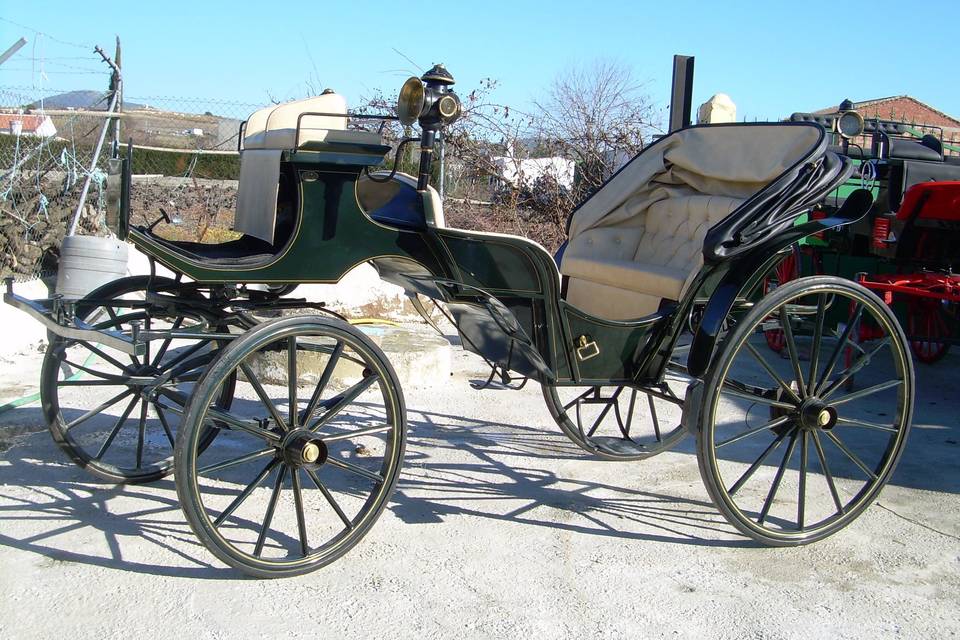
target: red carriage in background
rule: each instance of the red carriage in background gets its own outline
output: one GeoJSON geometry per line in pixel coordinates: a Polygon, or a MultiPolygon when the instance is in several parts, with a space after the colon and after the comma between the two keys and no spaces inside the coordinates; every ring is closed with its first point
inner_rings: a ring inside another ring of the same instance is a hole
{"type": "MultiPolygon", "coordinates": [[[[913,353],[919,361],[930,364],[939,360],[948,352],[950,345],[956,342],[957,310],[960,299],[960,276],[952,271],[960,259],[960,181],[917,183],[909,187],[897,212],[874,217],[871,249],[879,255],[893,259],[899,270],[894,274],[858,274],[858,282],[881,294],[888,306],[898,298],[906,303],[906,329],[913,353]]],[[[869,329],[865,327],[860,332],[861,339],[870,339],[869,329]]]]}

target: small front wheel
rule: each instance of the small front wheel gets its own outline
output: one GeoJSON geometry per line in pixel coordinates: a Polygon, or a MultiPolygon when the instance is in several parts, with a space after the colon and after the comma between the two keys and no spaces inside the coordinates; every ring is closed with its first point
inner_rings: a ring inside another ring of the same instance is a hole
{"type": "Polygon", "coordinates": [[[826,537],[851,523],[868,507],[888,481],[902,453],[910,427],[914,398],[914,373],[906,339],[892,312],[877,296],[856,283],[830,276],[814,276],[784,284],[758,302],[724,341],[705,380],[697,445],[700,471],[710,495],[727,520],[741,532],[767,545],[786,546],[804,544],[826,537]],[[785,357],[773,357],[762,345],[772,322],[783,333],[785,357]],[[874,327],[870,342],[864,343],[846,365],[843,359],[861,322],[874,327]],[[858,390],[846,393],[846,382],[857,374],[858,390]]]}
{"type": "Polygon", "coordinates": [[[686,436],[686,432],[680,422],[681,399],[665,384],[658,390],[615,385],[597,386],[560,386],[545,384],[541,387],[547,407],[559,427],[570,440],[585,451],[602,459],[617,461],[643,460],[670,449],[686,436]]]}
{"type": "Polygon", "coordinates": [[[175,464],[178,496],[189,524],[204,545],[223,562],[256,577],[279,577],[303,574],[336,560],[360,541],[381,514],[397,482],[405,444],[405,407],[397,376],[381,350],[359,330],[341,321],[312,315],[266,321],[232,342],[212,363],[191,397],[177,440],[175,464]],[[234,403],[227,409],[216,406],[221,387],[235,377],[234,403]],[[220,433],[207,449],[202,448],[203,433],[212,427],[220,433]]]}

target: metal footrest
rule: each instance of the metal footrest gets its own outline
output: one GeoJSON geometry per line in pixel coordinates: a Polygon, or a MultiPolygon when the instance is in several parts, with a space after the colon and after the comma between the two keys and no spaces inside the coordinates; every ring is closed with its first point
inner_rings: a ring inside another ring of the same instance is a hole
{"type": "Polygon", "coordinates": [[[139,356],[145,354],[145,343],[140,340],[135,329],[132,336],[122,332],[96,329],[75,317],[75,301],[66,300],[59,296],[40,300],[32,300],[13,294],[13,280],[9,277],[6,281],[6,290],[2,298],[5,303],[25,312],[43,324],[48,330],[56,335],[70,339],[95,342],[128,354],[139,356]]]}
{"type": "Polygon", "coordinates": [[[588,442],[603,452],[616,455],[639,455],[647,452],[647,448],[640,444],[621,438],[605,436],[590,437],[588,442]]]}

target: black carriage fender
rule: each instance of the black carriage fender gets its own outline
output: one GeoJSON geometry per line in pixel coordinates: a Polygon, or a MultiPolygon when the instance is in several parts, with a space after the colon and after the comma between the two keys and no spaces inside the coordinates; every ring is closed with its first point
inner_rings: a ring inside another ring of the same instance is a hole
{"type": "Polygon", "coordinates": [[[703,380],[696,379],[687,386],[682,409],[681,423],[685,430],[690,434],[694,436],[698,434],[700,427],[700,416],[702,407],[703,387],[703,380]]]}

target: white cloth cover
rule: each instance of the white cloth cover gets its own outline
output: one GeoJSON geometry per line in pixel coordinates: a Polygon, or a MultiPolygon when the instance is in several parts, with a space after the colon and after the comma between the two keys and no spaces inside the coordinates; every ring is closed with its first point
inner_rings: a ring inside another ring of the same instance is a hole
{"type": "Polygon", "coordinates": [[[319,144],[382,144],[380,135],[375,132],[347,130],[347,104],[343,97],[333,92],[319,96],[268,107],[254,112],[248,119],[245,127],[237,205],[234,226],[235,230],[273,243],[276,218],[277,196],[282,152],[298,146],[302,149],[319,144]],[[307,113],[342,113],[344,117],[332,116],[300,116],[307,113]],[[300,138],[296,140],[298,119],[300,119],[300,138]]]}
{"type": "Polygon", "coordinates": [[[821,135],[814,127],[757,124],[733,126],[704,126],[682,130],[646,149],[573,214],[560,272],[571,277],[567,301],[596,316],[621,320],[655,313],[662,298],[679,300],[702,265],[703,240],[708,230],[811,151],[821,135]],[[589,282],[604,286],[592,291],[589,282]]]}
{"type": "Polygon", "coordinates": [[[277,199],[279,186],[280,165],[282,154],[282,150],[254,149],[245,149],[241,156],[241,167],[234,227],[236,231],[273,243],[276,218],[277,199]]]}

